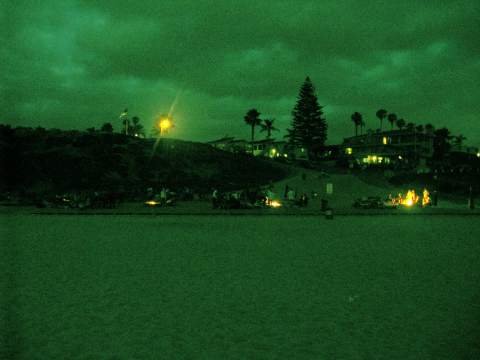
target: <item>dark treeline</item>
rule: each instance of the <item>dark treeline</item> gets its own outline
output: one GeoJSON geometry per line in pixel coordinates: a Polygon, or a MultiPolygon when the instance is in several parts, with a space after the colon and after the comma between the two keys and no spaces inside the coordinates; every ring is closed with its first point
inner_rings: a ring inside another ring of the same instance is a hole
{"type": "Polygon", "coordinates": [[[114,191],[132,195],[143,193],[147,187],[157,188],[165,186],[175,189],[186,187],[198,192],[209,192],[212,187],[223,189],[235,189],[262,184],[282,178],[287,172],[286,168],[280,164],[263,159],[256,159],[244,154],[232,154],[215,149],[205,144],[169,139],[160,139],[154,153],[155,139],[143,139],[105,131],[66,131],[55,129],[48,130],[41,128],[12,127],[0,124],[0,156],[2,176],[0,183],[0,191],[15,193],[21,196],[40,195],[51,193],[87,191],[114,191]]]}

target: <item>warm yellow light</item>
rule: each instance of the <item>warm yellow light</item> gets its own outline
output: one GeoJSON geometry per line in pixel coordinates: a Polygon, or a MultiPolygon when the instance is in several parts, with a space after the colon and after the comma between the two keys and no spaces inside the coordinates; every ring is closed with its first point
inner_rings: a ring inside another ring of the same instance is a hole
{"type": "Polygon", "coordinates": [[[478,152],[477,154],[477,158],[478,156],[480,159],[480,152],[478,152]]]}
{"type": "Polygon", "coordinates": [[[272,200],[271,202],[270,200],[270,206],[274,208],[276,208],[281,207],[281,203],[280,202],[276,200],[272,200]]]}
{"type": "Polygon", "coordinates": [[[413,201],[413,200],[409,198],[410,199],[406,199],[404,203],[406,206],[412,206],[414,202],[413,201]]]}
{"type": "Polygon", "coordinates": [[[349,147],[345,149],[345,153],[349,155],[351,155],[353,153],[353,149],[349,147]]]}
{"type": "Polygon", "coordinates": [[[387,137],[383,137],[383,143],[385,146],[388,142],[388,141],[387,137]]]}
{"type": "Polygon", "coordinates": [[[428,190],[426,189],[424,189],[423,192],[422,202],[422,206],[428,205],[430,203],[430,199],[428,190]]]}
{"type": "Polygon", "coordinates": [[[152,206],[159,204],[160,203],[153,200],[149,200],[151,201],[146,201],[145,204],[152,206]]]}
{"type": "Polygon", "coordinates": [[[172,123],[170,119],[168,118],[164,118],[159,121],[159,126],[162,131],[168,130],[172,125],[172,123]]]}

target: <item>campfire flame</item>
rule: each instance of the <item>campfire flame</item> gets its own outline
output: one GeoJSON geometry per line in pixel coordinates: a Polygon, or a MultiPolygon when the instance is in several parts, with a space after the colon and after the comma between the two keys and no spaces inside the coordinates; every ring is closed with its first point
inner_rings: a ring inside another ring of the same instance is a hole
{"type": "Polygon", "coordinates": [[[267,205],[271,207],[276,208],[280,207],[283,205],[277,200],[272,200],[267,198],[267,205]]]}
{"type": "Polygon", "coordinates": [[[401,204],[407,206],[412,206],[418,203],[419,198],[417,194],[416,196],[415,190],[408,190],[406,197],[403,200],[401,204]]]}
{"type": "MultiPolygon", "coordinates": [[[[420,196],[416,194],[415,190],[411,189],[410,188],[404,198],[401,193],[397,195],[399,196],[392,198],[390,195],[389,198],[390,198],[392,203],[398,205],[403,205],[409,207],[413,206],[419,203],[420,199],[420,196]]],[[[427,189],[424,189],[422,195],[421,202],[422,206],[426,206],[426,205],[430,204],[431,200],[427,189]]]]}
{"type": "Polygon", "coordinates": [[[428,190],[426,189],[424,189],[423,192],[422,202],[422,206],[424,206],[430,204],[431,201],[428,190]]]}

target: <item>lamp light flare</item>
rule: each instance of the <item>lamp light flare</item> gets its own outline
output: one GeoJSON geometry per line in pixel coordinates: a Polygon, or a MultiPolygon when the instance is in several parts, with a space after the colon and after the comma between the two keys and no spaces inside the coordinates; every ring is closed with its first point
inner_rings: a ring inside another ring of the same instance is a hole
{"type": "Polygon", "coordinates": [[[159,127],[162,131],[162,132],[167,130],[172,127],[172,123],[170,119],[168,118],[164,118],[159,121],[159,127]]]}

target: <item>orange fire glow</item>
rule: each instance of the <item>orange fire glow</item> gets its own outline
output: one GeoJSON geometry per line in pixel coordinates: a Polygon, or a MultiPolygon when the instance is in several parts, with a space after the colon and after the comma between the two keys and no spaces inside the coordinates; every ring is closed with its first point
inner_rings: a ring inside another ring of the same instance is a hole
{"type": "Polygon", "coordinates": [[[429,193],[427,189],[424,189],[423,192],[422,202],[422,206],[426,206],[426,205],[430,204],[431,200],[430,199],[429,193]]]}
{"type": "MultiPolygon", "coordinates": [[[[412,190],[408,190],[406,195],[404,196],[400,193],[397,197],[393,198],[390,195],[389,197],[392,203],[398,205],[403,205],[409,207],[413,206],[419,203],[420,199],[420,196],[416,194],[415,190],[411,189],[412,190]]],[[[431,199],[430,199],[428,190],[424,188],[422,195],[421,202],[422,206],[426,206],[426,205],[430,204],[431,199]]]]}
{"type": "Polygon", "coordinates": [[[278,200],[274,200],[267,198],[266,204],[271,207],[276,208],[281,207],[282,205],[278,200]]]}

